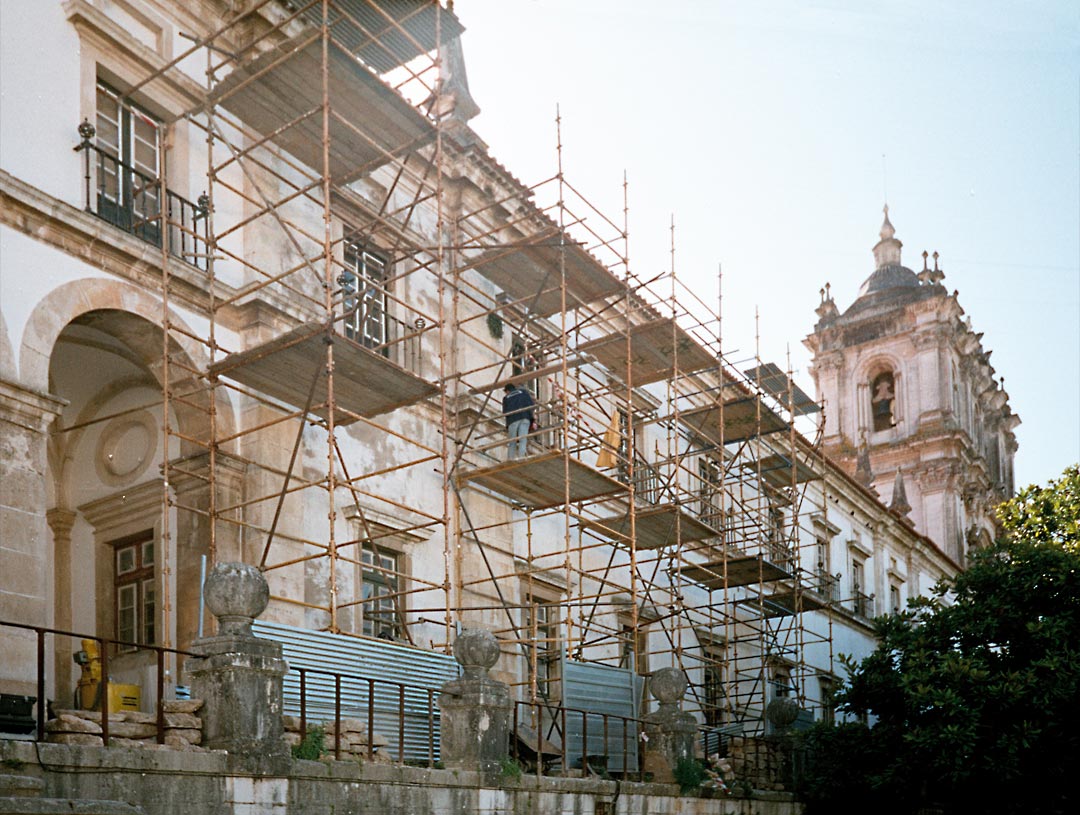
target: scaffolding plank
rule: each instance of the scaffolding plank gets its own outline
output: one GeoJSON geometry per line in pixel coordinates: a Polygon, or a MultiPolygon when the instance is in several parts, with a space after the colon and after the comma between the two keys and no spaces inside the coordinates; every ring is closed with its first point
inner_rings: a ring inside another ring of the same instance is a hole
{"type": "MultiPolygon", "coordinates": [[[[638,510],[635,514],[636,547],[640,550],[651,550],[680,542],[687,543],[718,537],[720,533],[680,506],[669,503],[664,505],[638,510]]],[[[630,517],[627,513],[595,520],[583,521],[581,526],[618,542],[625,542],[630,533],[630,517]]]]}
{"type": "Polygon", "coordinates": [[[827,606],[808,593],[790,590],[772,594],[762,598],[746,598],[740,601],[741,606],[751,607],[760,612],[767,618],[772,618],[795,615],[800,613],[819,610],[827,606]]]}
{"type": "Polygon", "coordinates": [[[678,571],[680,575],[711,590],[744,586],[790,578],[792,574],[766,560],[760,555],[747,555],[728,558],[704,564],[689,564],[679,567],[678,571]],[[725,567],[727,578],[725,582],[725,567]]]}
{"type": "MultiPolygon", "coordinates": [[[[230,355],[211,367],[210,375],[227,377],[271,397],[301,409],[305,406],[313,377],[327,366],[327,337],[333,343],[335,368],[334,395],[338,407],[364,417],[373,417],[420,401],[439,393],[435,385],[408,371],[384,356],[340,334],[328,333],[324,323],[307,323],[260,346],[230,355]]],[[[326,376],[321,376],[313,397],[312,405],[324,404],[328,397],[326,376]]],[[[336,424],[348,424],[356,419],[339,410],[335,416],[336,424]]],[[[313,412],[326,420],[328,412],[324,407],[313,412]]]]}
{"type": "Polygon", "coordinates": [[[686,426],[720,444],[734,443],[788,429],[788,424],[758,398],[747,396],[726,401],[721,409],[719,403],[681,412],[680,419],[686,426]],[[760,418],[758,411],[760,405],[760,418]]]}
{"type": "Polygon", "coordinates": [[[540,243],[526,243],[510,248],[490,249],[471,262],[472,267],[517,301],[522,301],[537,316],[548,317],[562,311],[561,272],[565,267],[567,295],[566,309],[572,309],[620,293],[625,285],[599,261],[577,243],[568,241],[560,247],[557,234],[540,243]]]}
{"type": "Polygon", "coordinates": [[[672,377],[676,371],[687,374],[717,365],[717,360],[688,333],[677,325],[673,318],[665,318],[633,326],[629,330],[629,353],[626,333],[616,333],[587,342],[578,347],[578,351],[591,353],[602,364],[626,383],[631,375],[635,386],[645,385],[672,377]]]}
{"type": "MultiPolygon", "coordinates": [[[[239,66],[216,86],[209,98],[264,135],[273,134],[272,141],[318,174],[323,168],[322,140],[323,116],[321,111],[283,130],[284,125],[322,106],[322,40],[317,38],[301,48],[301,38],[294,38],[239,66]],[[279,64],[268,67],[285,56],[279,64]]],[[[329,44],[329,95],[334,116],[329,119],[329,151],[330,173],[335,182],[343,182],[391,161],[385,153],[400,157],[434,139],[434,126],[404,98],[383,83],[333,40],[329,44]]]]}
{"type": "MultiPolygon", "coordinates": [[[[534,456],[503,462],[492,466],[464,472],[458,476],[458,481],[478,484],[533,509],[545,509],[563,504],[566,498],[564,488],[566,477],[562,451],[551,450],[534,456]]],[[[571,457],[569,461],[569,499],[571,503],[586,501],[626,491],[626,485],[571,457]]]]}
{"type": "Polygon", "coordinates": [[[744,371],[744,375],[751,381],[756,383],[782,405],[789,407],[795,415],[807,415],[821,410],[821,406],[812,399],[800,388],[774,363],[766,363],[744,371]]]}
{"type": "MultiPolygon", "coordinates": [[[[756,473],[760,464],[761,477],[772,486],[781,489],[792,485],[793,464],[790,457],[782,454],[776,454],[762,459],[758,462],[748,462],[742,466],[745,470],[756,473]]],[[[804,483],[821,478],[820,474],[803,462],[797,462],[794,467],[795,483],[804,483]]]]}

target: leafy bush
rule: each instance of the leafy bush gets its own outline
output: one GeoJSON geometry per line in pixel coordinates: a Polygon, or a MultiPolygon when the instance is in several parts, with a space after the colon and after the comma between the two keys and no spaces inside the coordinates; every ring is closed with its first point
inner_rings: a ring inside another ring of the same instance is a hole
{"type": "Polygon", "coordinates": [[[679,784],[680,790],[684,795],[698,790],[708,776],[705,765],[697,759],[691,758],[682,758],[677,763],[673,771],[675,781],[679,784]]]}
{"type": "Polygon", "coordinates": [[[319,725],[308,729],[301,743],[292,747],[292,754],[294,758],[306,760],[318,760],[321,755],[325,752],[325,729],[319,725]]]}
{"type": "Polygon", "coordinates": [[[936,586],[931,597],[912,600],[907,611],[875,620],[879,647],[859,663],[849,662],[850,680],[838,697],[840,711],[875,720],[872,727],[855,724],[819,727],[806,738],[810,753],[803,791],[812,812],[868,812],[911,813],[929,805],[951,815],[972,812],[993,815],[1080,812],[1080,797],[1073,777],[1080,750],[1080,587],[1080,469],[1072,467],[1046,487],[1028,487],[998,510],[1007,537],[973,555],[968,569],[936,586]]]}

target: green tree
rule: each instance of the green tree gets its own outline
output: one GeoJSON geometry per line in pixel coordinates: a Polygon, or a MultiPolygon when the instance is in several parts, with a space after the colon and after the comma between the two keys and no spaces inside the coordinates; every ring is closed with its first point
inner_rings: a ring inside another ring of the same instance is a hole
{"type": "Polygon", "coordinates": [[[880,646],[860,663],[849,663],[850,678],[838,699],[841,711],[873,718],[873,727],[818,728],[807,740],[813,755],[805,791],[813,812],[873,811],[907,813],[932,804],[949,813],[1060,813],[1080,811],[1077,770],[1080,759],[1080,469],[1072,467],[1044,488],[1030,486],[998,509],[1005,537],[974,556],[967,570],[937,586],[930,597],[913,600],[906,611],[874,621],[880,646]]]}

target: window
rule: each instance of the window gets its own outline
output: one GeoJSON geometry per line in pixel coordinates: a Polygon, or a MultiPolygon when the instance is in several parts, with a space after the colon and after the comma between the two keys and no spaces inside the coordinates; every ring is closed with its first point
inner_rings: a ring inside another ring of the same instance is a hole
{"type": "Polygon", "coordinates": [[[902,609],[901,593],[900,588],[896,583],[890,583],[890,605],[891,609],[894,614],[899,613],[902,609]]]}
{"type": "Polygon", "coordinates": [[[698,460],[699,494],[699,516],[703,522],[718,530],[723,530],[723,512],[721,506],[721,494],[720,490],[721,472],[720,462],[710,457],[704,456],[698,460]]]}
{"type": "MultiPolygon", "coordinates": [[[[156,615],[155,544],[152,529],[110,542],[114,557],[115,636],[117,640],[127,643],[154,644],[156,638],[155,619],[156,615]]],[[[134,645],[121,645],[117,650],[124,652],[136,650],[134,645]]]]}
{"type": "Polygon", "coordinates": [[[560,697],[559,684],[560,633],[558,605],[550,599],[533,594],[526,594],[524,622],[525,629],[523,633],[528,642],[529,668],[530,673],[534,670],[538,697],[548,700],[556,700],[560,697]]]}
{"type": "Polygon", "coordinates": [[[821,721],[832,725],[835,721],[836,704],[835,695],[838,688],[838,684],[834,678],[823,676],[818,677],[821,706],[821,721]]]}
{"type": "Polygon", "coordinates": [[[774,669],[773,678],[773,694],[774,698],[785,698],[792,695],[795,689],[792,683],[790,671],[787,667],[778,667],[774,669]]]}
{"type": "Polygon", "coordinates": [[[892,371],[883,371],[872,378],[870,387],[873,428],[875,432],[886,430],[895,426],[895,380],[892,371]]]}
{"type": "Polygon", "coordinates": [[[723,716],[725,703],[724,680],[724,674],[725,654],[722,645],[708,645],[703,648],[704,654],[702,700],[704,721],[708,726],[717,726],[723,723],[723,716]]]}
{"type": "MultiPolygon", "coordinates": [[[[511,368],[512,376],[518,376],[540,370],[543,366],[542,357],[538,352],[530,349],[531,343],[519,335],[515,335],[511,347],[511,368]]],[[[523,388],[530,392],[536,402],[541,402],[541,386],[539,378],[534,378],[521,383],[523,388]]]]}
{"type": "Polygon", "coordinates": [[[158,178],[161,123],[150,114],[126,100],[121,100],[119,93],[101,81],[97,83],[96,143],[98,160],[97,173],[97,215],[151,243],[160,243],[160,226],[156,219],[161,211],[158,178]]]}
{"type": "Polygon", "coordinates": [[[639,621],[636,635],[630,617],[620,618],[620,658],[619,667],[626,668],[632,668],[638,675],[648,675],[649,671],[648,658],[649,653],[648,644],[648,628],[639,621]]]}
{"type": "Polygon", "coordinates": [[[346,336],[369,348],[379,348],[384,356],[390,356],[387,344],[388,325],[386,284],[387,280],[387,262],[358,243],[350,241],[345,244],[344,264],[346,268],[340,279],[343,291],[343,315],[346,336]]]}
{"type": "Polygon", "coordinates": [[[853,610],[855,614],[866,617],[870,616],[870,599],[865,592],[865,571],[864,562],[857,559],[852,559],[852,594],[853,610]]]}
{"type": "Polygon", "coordinates": [[[401,616],[398,609],[399,577],[399,556],[391,551],[366,545],[362,549],[362,622],[361,633],[367,636],[389,639],[398,639],[402,633],[401,626],[401,616]]]}

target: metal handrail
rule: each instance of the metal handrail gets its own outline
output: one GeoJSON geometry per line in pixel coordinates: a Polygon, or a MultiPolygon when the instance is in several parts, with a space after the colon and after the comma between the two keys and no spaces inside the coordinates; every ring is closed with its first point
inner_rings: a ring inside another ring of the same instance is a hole
{"type": "MultiPolygon", "coordinates": [[[[143,173],[85,138],[75,149],[84,153],[85,210],[152,245],[160,247],[162,238],[159,179],[143,173]],[[111,177],[116,179],[116,190],[110,190],[106,180],[111,177]],[[96,191],[91,182],[96,175],[96,191]]],[[[203,197],[195,203],[166,188],[165,222],[169,229],[168,253],[202,270],[207,270],[209,259],[209,221],[208,200],[203,197]]]]}
{"type": "Polygon", "coordinates": [[[64,636],[82,640],[93,640],[100,646],[102,680],[105,689],[101,696],[101,723],[103,746],[109,746],[108,673],[110,645],[155,651],[156,657],[156,683],[157,699],[156,712],[157,744],[163,744],[165,732],[164,691],[165,653],[183,656],[198,656],[192,652],[155,645],[119,640],[46,627],[0,620],[0,626],[36,632],[36,682],[37,692],[36,741],[43,741],[45,737],[45,726],[48,703],[45,686],[45,639],[47,635],[64,636]]]}

